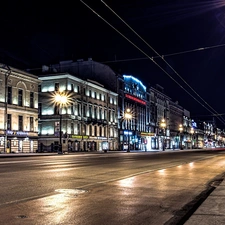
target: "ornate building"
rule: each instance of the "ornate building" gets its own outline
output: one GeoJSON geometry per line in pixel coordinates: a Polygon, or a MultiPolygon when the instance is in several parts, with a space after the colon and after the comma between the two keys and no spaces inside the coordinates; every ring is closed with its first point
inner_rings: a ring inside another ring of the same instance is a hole
{"type": "MultiPolygon", "coordinates": [[[[157,84],[155,87],[147,87],[138,79],[132,76],[122,75],[114,71],[108,66],[98,62],[94,62],[90,57],[86,62],[82,59],[75,61],[70,60],[66,61],[62,61],[57,64],[54,64],[50,66],[43,66],[43,73],[68,73],[81,79],[89,79],[94,80],[104,85],[104,88],[118,94],[118,103],[117,107],[119,139],[118,146],[118,150],[135,149],[147,150],[156,149],[163,150],[166,148],[190,148],[194,143],[195,137],[198,137],[198,142],[202,139],[202,135],[199,135],[203,132],[200,128],[196,129],[192,126],[192,121],[190,115],[185,115],[186,110],[181,106],[175,102],[172,101],[171,98],[164,93],[164,88],[157,84]]],[[[200,144],[195,145],[200,146],[200,144]]]]}
{"type": "Polygon", "coordinates": [[[40,75],[39,79],[43,82],[39,88],[40,93],[39,102],[39,151],[57,151],[62,147],[62,151],[91,151],[114,150],[118,150],[118,95],[115,93],[104,88],[104,86],[97,82],[89,79],[87,80],[83,80],[67,73],[40,75]],[[60,97],[57,101],[56,97],[60,97]]]}
{"type": "Polygon", "coordinates": [[[38,86],[41,82],[38,77],[32,74],[7,66],[1,64],[0,67],[0,153],[23,153],[36,152],[38,145],[38,86]]]}
{"type": "Polygon", "coordinates": [[[129,75],[123,75],[123,80],[119,81],[123,84],[119,85],[120,88],[119,92],[120,102],[120,124],[119,128],[120,134],[120,150],[128,150],[134,149],[138,150],[143,149],[147,150],[148,146],[146,136],[148,136],[148,127],[145,125],[150,123],[150,112],[148,107],[147,109],[146,96],[146,88],[141,81],[134,77],[129,75]]]}

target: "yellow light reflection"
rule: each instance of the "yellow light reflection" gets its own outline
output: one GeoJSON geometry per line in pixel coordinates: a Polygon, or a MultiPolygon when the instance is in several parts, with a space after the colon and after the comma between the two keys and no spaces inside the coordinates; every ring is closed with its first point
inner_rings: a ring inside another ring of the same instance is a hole
{"type": "Polygon", "coordinates": [[[135,177],[130,177],[119,181],[120,186],[123,187],[131,187],[133,184],[135,180],[135,177]]]}
{"type": "Polygon", "coordinates": [[[163,175],[165,174],[165,169],[160,169],[162,170],[158,170],[159,173],[163,175]]]}
{"type": "Polygon", "coordinates": [[[190,162],[189,165],[191,168],[195,165],[194,164],[193,162],[190,162]]]}
{"type": "MultiPolygon", "coordinates": [[[[76,197],[79,194],[85,193],[85,191],[84,190],[72,189],[56,189],[58,190],[54,190],[59,193],[51,196],[42,198],[36,202],[37,206],[42,214],[51,212],[49,216],[49,217],[46,218],[46,224],[51,221],[51,224],[63,224],[63,222],[68,216],[71,212],[70,202],[72,197],[76,197]]],[[[72,210],[75,210],[76,205],[75,207],[74,205],[72,210]]]]}
{"type": "Polygon", "coordinates": [[[41,211],[46,213],[50,211],[55,212],[53,217],[52,215],[51,218],[51,219],[54,224],[58,224],[63,221],[65,217],[69,210],[67,207],[67,203],[69,199],[69,197],[68,197],[63,194],[58,194],[48,197],[42,199],[42,204],[38,207],[42,210],[41,211]]]}

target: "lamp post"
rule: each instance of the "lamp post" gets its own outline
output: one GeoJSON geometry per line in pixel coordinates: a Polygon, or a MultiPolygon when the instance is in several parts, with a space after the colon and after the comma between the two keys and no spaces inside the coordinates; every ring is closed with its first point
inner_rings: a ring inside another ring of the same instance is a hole
{"type": "Polygon", "coordinates": [[[163,134],[162,145],[162,150],[165,151],[165,132],[166,124],[165,119],[162,119],[160,125],[160,126],[163,130],[163,134]]]}
{"type": "MultiPolygon", "coordinates": [[[[127,108],[124,113],[124,118],[126,122],[127,120],[127,122],[131,120],[132,118],[132,113],[130,109],[131,108],[127,108]]],[[[128,130],[128,147],[127,152],[130,152],[130,133],[128,130]]]]}
{"type": "Polygon", "coordinates": [[[68,104],[69,100],[68,99],[68,95],[65,93],[61,92],[57,92],[55,93],[54,93],[53,97],[53,101],[54,103],[57,107],[57,113],[60,117],[59,130],[60,134],[59,135],[59,149],[58,153],[61,154],[63,153],[62,148],[62,113],[60,113],[60,109],[68,104]]]}
{"type": "Polygon", "coordinates": [[[180,123],[179,127],[180,137],[180,149],[182,150],[183,149],[182,146],[182,135],[181,134],[183,130],[183,127],[180,123]]]}
{"type": "Polygon", "coordinates": [[[4,148],[4,153],[6,153],[7,149],[7,125],[8,109],[8,79],[11,74],[11,70],[9,66],[5,65],[2,67],[5,68],[6,66],[7,71],[5,73],[5,107],[4,122],[5,137],[4,148]]]}
{"type": "Polygon", "coordinates": [[[193,150],[193,138],[194,130],[192,126],[190,133],[191,131],[191,147],[193,150]]]}

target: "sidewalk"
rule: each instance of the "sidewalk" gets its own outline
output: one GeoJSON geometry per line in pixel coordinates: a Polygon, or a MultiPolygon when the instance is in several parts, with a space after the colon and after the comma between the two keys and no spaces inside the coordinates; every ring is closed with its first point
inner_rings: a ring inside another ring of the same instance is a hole
{"type": "Polygon", "coordinates": [[[205,200],[194,213],[184,224],[185,225],[224,225],[225,223],[225,180],[221,182],[219,186],[215,188],[215,189],[205,200]]]}

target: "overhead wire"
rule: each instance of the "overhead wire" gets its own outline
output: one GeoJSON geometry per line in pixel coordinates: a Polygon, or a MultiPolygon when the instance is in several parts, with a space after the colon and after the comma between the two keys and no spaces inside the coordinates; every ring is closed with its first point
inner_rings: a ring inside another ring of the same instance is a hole
{"type": "MultiPolygon", "coordinates": [[[[177,81],[157,63],[154,61],[153,57],[151,57],[141,49],[128,38],[124,35],[112,25],[93,9],[83,1],[81,0],[80,1],[95,14],[112,28],[117,32],[124,38],[140,51],[156,65],[165,73],[177,84],[196,101],[203,107],[211,113],[214,114],[214,113],[203,104],[188,91],[177,81]]],[[[158,54],[151,46],[140,37],[159,57],[163,59],[163,57],[158,54]]],[[[165,61],[170,68],[180,77],[180,75],[165,61]]],[[[203,100],[193,89],[193,88],[190,87],[202,100],[204,102],[208,105],[208,103],[203,100]]],[[[218,117],[219,120],[225,124],[225,122],[220,120],[222,119],[218,117]]],[[[209,107],[212,108],[216,114],[218,114],[211,106],[209,107]]],[[[131,30],[133,30],[129,25],[127,26],[130,27],[131,30]]],[[[134,32],[139,36],[135,31],[132,32],[134,32]]],[[[183,80],[185,83],[187,82],[183,80]]],[[[181,79],[183,79],[182,76],[181,79]]],[[[125,21],[124,23],[126,24],[125,21]]]]}
{"type": "MultiPolygon", "coordinates": [[[[166,57],[179,55],[188,53],[192,53],[193,52],[206,50],[215,48],[224,47],[225,47],[225,44],[219,44],[221,45],[216,45],[212,46],[202,47],[190,50],[183,51],[172,53],[167,54],[163,54],[162,57],[166,57]]],[[[148,58],[146,57],[138,57],[138,58],[122,59],[120,60],[116,59],[118,60],[113,60],[101,62],[102,63],[108,63],[125,62],[131,61],[144,60],[148,60],[148,58]]],[[[161,56],[152,56],[153,60],[154,58],[158,58],[161,56]]]]}
{"type": "MultiPolygon", "coordinates": [[[[220,44],[222,45],[217,45],[205,47],[202,47],[195,49],[183,51],[167,54],[165,54],[161,55],[165,58],[165,57],[177,55],[182,54],[189,53],[197,51],[210,49],[220,47],[225,47],[225,44],[220,44]]],[[[99,62],[105,64],[112,63],[125,62],[141,60],[149,60],[149,58],[147,57],[139,57],[137,58],[120,59],[118,60],[119,59],[114,60],[106,61],[99,62]]],[[[42,69],[41,67],[37,67],[35,68],[29,68],[25,70],[28,70],[29,71],[42,69]]],[[[151,58],[159,58],[159,56],[151,56],[151,58]]],[[[61,68],[65,67],[67,66],[61,66],[61,68]]]]}
{"type": "MultiPolygon", "coordinates": [[[[162,56],[148,43],[132,28],[112,9],[102,0],[100,1],[112,12],[123,22],[126,26],[142,40],[151,50],[157,54],[157,57],[160,57],[166,64],[169,68],[173,70],[176,75],[194,92],[203,102],[207,105],[218,115],[220,114],[208,104],[193,88],[184,80],[182,76],[180,76],[176,70],[165,60],[163,54],[162,56]]],[[[199,48],[194,51],[196,51],[203,50],[211,47],[207,47],[205,48],[199,48]]],[[[224,124],[225,124],[225,120],[221,117],[222,118],[216,117],[221,121],[222,119],[224,124]]],[[[186,53],[190,51],[188,51],[183,52],[186,53]]],[[[175,55],[174,53],[173,55],[175,55]]]]}
{"type": "MultiPolygon", "coordinates": [[[[151,57],[141,49],[128,38],[124,35],[118,30],[113,26],[99,14],[83,1],[81,0],[80,1],[95,14],[100,18],[112,28],[117,32],[129,42],[140,51],[147,57],[156,65],[165,73],[177,84],[187,93],[196,101],[203,107],[211,113],[214,114],[211,110],[210,110],[197,99],[188,91],[178,82],[172,77],[171,77],[169,73],[164,70],[159,64],[155,62],[153,58],[151,57]]],[[[223,120],[222,122],[225,124],[223,120]]],[[[221,119],[219,118],[218,118],[219,120],[221,119]]]]}
{"type": "MultiPolygon", "coordinates": [[[[168,67],[169,65],[169,68],[173,70],[178,77],[195,93],[203,102],[207,105],[217,114],[219,113],[209,105],[195,90],[182,78],[184,77],[181,77],[175,69],[165,60],[163,54],[162,56],[151,46],[132,28],[113,10],[102,0],[100,1],[112,12],[123,22],[126,26],[142,40],[150,49],[156,53],[158,57],[159,57],[165,62],[168,67]]],[[[225,125],[225,120],[221,117],[220,122],[222,119],[225,125]]],[[[200,48],[200,50],[204,50],[202,49],[200,48]]],[[[218,117],[217,117],[218,119],[220,118],[218,117]]]]}

